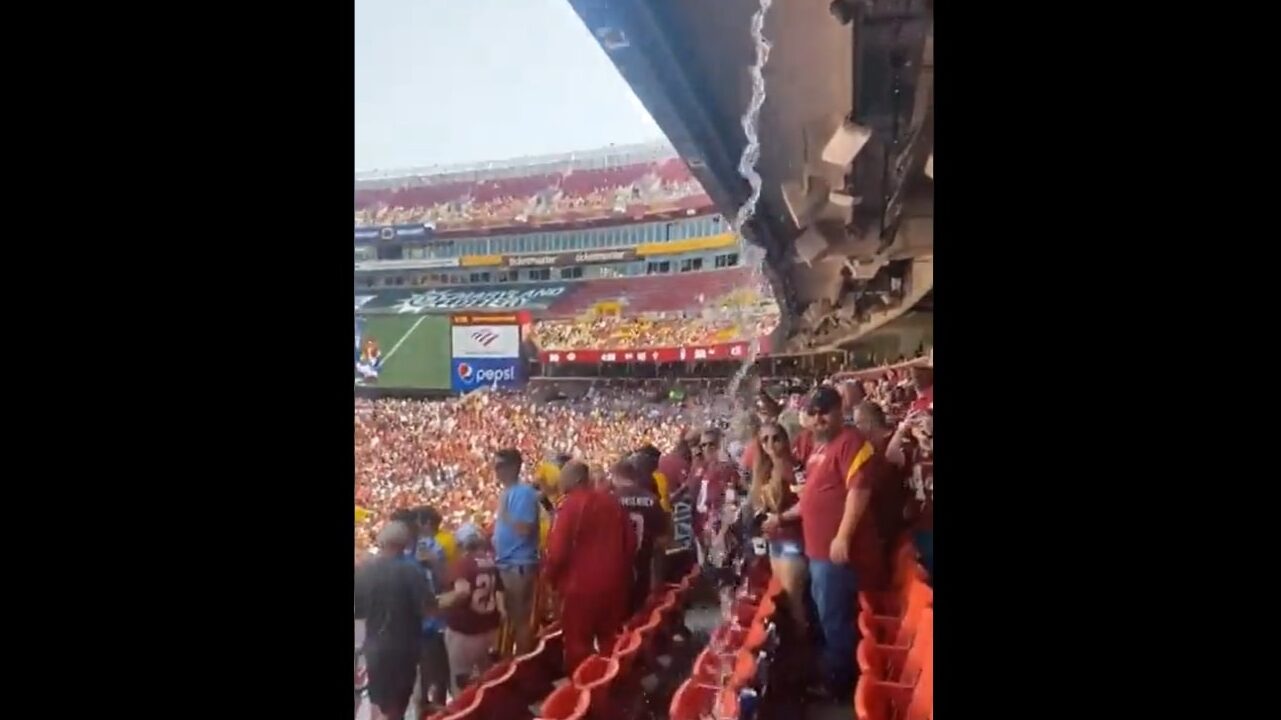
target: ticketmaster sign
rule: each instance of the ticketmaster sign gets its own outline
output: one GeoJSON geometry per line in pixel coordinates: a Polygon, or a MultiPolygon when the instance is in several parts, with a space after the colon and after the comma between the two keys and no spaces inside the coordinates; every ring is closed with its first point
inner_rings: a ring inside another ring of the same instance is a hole
{"type": "Polygon", "coordinates": [[[596,264],[616,262],[628,262],[638,258],[633,248],[624,249],[538,255],[509,255],[504,257],[503,264],[507,267],[513,268],[554,266],[560,267],[589,264],[596,264]]]}

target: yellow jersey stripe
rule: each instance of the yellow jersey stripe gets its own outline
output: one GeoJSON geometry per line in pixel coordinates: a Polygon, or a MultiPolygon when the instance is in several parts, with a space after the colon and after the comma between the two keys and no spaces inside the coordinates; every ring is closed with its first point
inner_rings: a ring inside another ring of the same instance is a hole
{"type": "Polygon", "coordinates": [[[852,460],[848,469],[845,475],[845,483],[847,487],[850,483],[856,474],[862,467],[872,456],[874,451],[871,443],[866,441],[852,460]]]}

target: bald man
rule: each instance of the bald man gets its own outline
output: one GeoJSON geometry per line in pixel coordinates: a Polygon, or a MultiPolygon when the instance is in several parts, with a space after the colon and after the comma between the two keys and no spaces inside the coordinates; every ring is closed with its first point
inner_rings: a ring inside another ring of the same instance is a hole
{"type": "Polygon", "coordinates": [[[435,599],[428,587],[426,579],[413,557],[405,554],[412,542],[412,530],[402,522],[390,522],[380,532],[377,541],[379,552],[376,557],[358,568],[355,581],[355,617],[366,621],[365,651],[370,701],[388,718],[404,717],[413,691],[421,649],[421,625],[424,614],[434,607],[435,599]]]}
{"type": "Polygon", "coordinates": [[[838,391],[842,401],[842,410],[847,425],[853,422],[855,410],[865,399],[865,392],[861,381],[855,380],[846,380],[839,385],[838,391]]]}
{"type": "Polygon", "coordinates": [[[562,468],[559,479],[563,499],[551,530],[545,566],[549,582],[563,600],[561,622],[563,633],[566,672],[570,674],[587,657],[597,650],[608,653],[624,621],[633,577],[633,559],[637,548],[635,535],[626,514],[615,498],[590,486],[588,467],[580,461],[571,461],[562,468]]]}

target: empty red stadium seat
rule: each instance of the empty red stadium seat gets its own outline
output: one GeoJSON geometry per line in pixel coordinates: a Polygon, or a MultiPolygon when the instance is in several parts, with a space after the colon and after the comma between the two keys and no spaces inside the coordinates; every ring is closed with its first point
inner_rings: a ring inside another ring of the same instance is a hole
{"type": "Polygon", "coordinates": [[[643,639],[640,634],[633,631],[621,634],[613,646],[613,657],[619,662],[619,674],[623,677],[631,676],[640,654],[643,639]]]}
{"type": "Polygon", "coordinates": [[[544,697],[552,690],[555,680],[563,676],[563,651],[554,652],[549,645],[548,637],[539,639],[535,647],[531,652],[513,659],[514,671],[511,681],[517,686],[523,697],[528,698],[544,697]]]}
{"type": "Polygon", "coordinates": [[[933,640],[932,636],[933,626],[932,610],[926,609],[922,614],[917,631],[910,647],[878,644],[869,638],[861,638],[857,650],[857,657],[861,673],[878,680],[897,683],[912,684],[916,683],[925,667],[932,662],[933,640]]]}
{"type": "Polygon", "coordinates": [[[911,583],[925,580],[925,573],[918,563],[915,549],[909,541],[904,540],[899,542],[894,555],[890,590],[882,592],[864,591],[859,593],[860,608],[879,615],[902,615],[911,583]]]}
{"type": "Polygon", "coordinates": [[[673,695],[669,708],[669,720],[704,720],[711,712],[720,690],[718,686],[701,684],[690,678],[680,685],[673,695]]]}
{"type": "Polygon", "coordinates": [[[860,677],[855,693],[855,713],[858,720],[932,720],[932,663],[928,663],[917,683],[911,685],[878,681],[866,675],[860,677]]]}
{"type": "Polygon", "coordinates": [[[721,655],[714,652],[711,647],[707,647],[696,657],[690,678],[700,683],[719,686],[726,679],[732,668],[732,661],[721,655]]]}
{"type": "Polygon", "coordinates": [[[746,651],[753,653],[760,649],[768,637],[768,633],[764,626],[763,619],[757,618],[749,627],[742,644],[741,648],[746,651]]]}
{"type": "Polygon", "coordinates": [[[484,690],[477,685],[471,685],[461,691],[458,697],[443,710],[431,716],[430,720],[484,720],[481,709],[484,698],[484,690]]]}
{"type": "Polygon", "coordinates": [[[728,687],[721,690],[717,695],[714,708],[715,712],[714,717],[718,720],[735,720],[739,717],[740,709],[739,693],[737,688],[733,687],[728,687]]]}
{"type": "Polygon", "coordinates": [[[923,612],[932,604],[932,590],[922,582],[915,582],[910,585],[907,601],[901,617],[876,615],[862,610],[858,616],[858,626],[863,637],[870,638],[880,644],[904,646],[910,645],[923,612]]]}
{"type": "Polygon", "coordinates": [[[758,668],[758,664],[753,652],[744,649],[735,654],[733,670],[730,680],[729,687],[736,688],[743,688],[754,684],[758,668]]]}
{"type": "Polygon", "coordinates": [[[738,599],[733,605],[732,614],[733,619],[741,626],[746,627],[751,624],[755,617],[759,606],[738,599]]]}
{"type": "Polygon", "coordinates": [[[730,624],[723,624],[712,632],[709,646],[722,653],[729,653],[736,652],[741,645],[748,632],[747,628],[730,624]]]}
{"type": "Polygon", "coordinates": [[[571,684],[567,684],[551,692],[542,703],[538,716],[539,720],[583,720],[588,717],[591,701],[591,694],[571,684]]]}
{"type": "Polygon", "coordinates": [[[613,696],[613,686],[618,677],[619,663],[615,658],[591,655],[574,670],[571,680],[574,685],[591,693],[591,707],[589,711],[589,717],[599,720],[614,720],[615,712],[615,704],[613,696]]]}
{"type": "Polygon", "coordinates": [[[525,695],[515,677],[517,667],[514,661],[509,660],[490,668],[479,680],[484,696],[481,706],[481,714],[490,720],[520,720],[530,717],[528,706],[533,698],[525,695]]]}

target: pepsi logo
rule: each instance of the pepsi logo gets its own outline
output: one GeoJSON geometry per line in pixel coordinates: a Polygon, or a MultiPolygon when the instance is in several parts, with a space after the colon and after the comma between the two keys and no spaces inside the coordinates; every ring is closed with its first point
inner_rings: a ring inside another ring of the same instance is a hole
{"type": "Polygon", "coordinates": [[[458,365],[457,371],[459,378],[464,381],[469,380],[473,374],[473,370],[470,364],[463,362],[458,365]]]}
{"type": "Polygon", "coordinates": [[[471,338],[483,347],[488,347],[498,339],[498,334],[488,329],[483,329],[475,331],[471,334],[471,338]]]}

